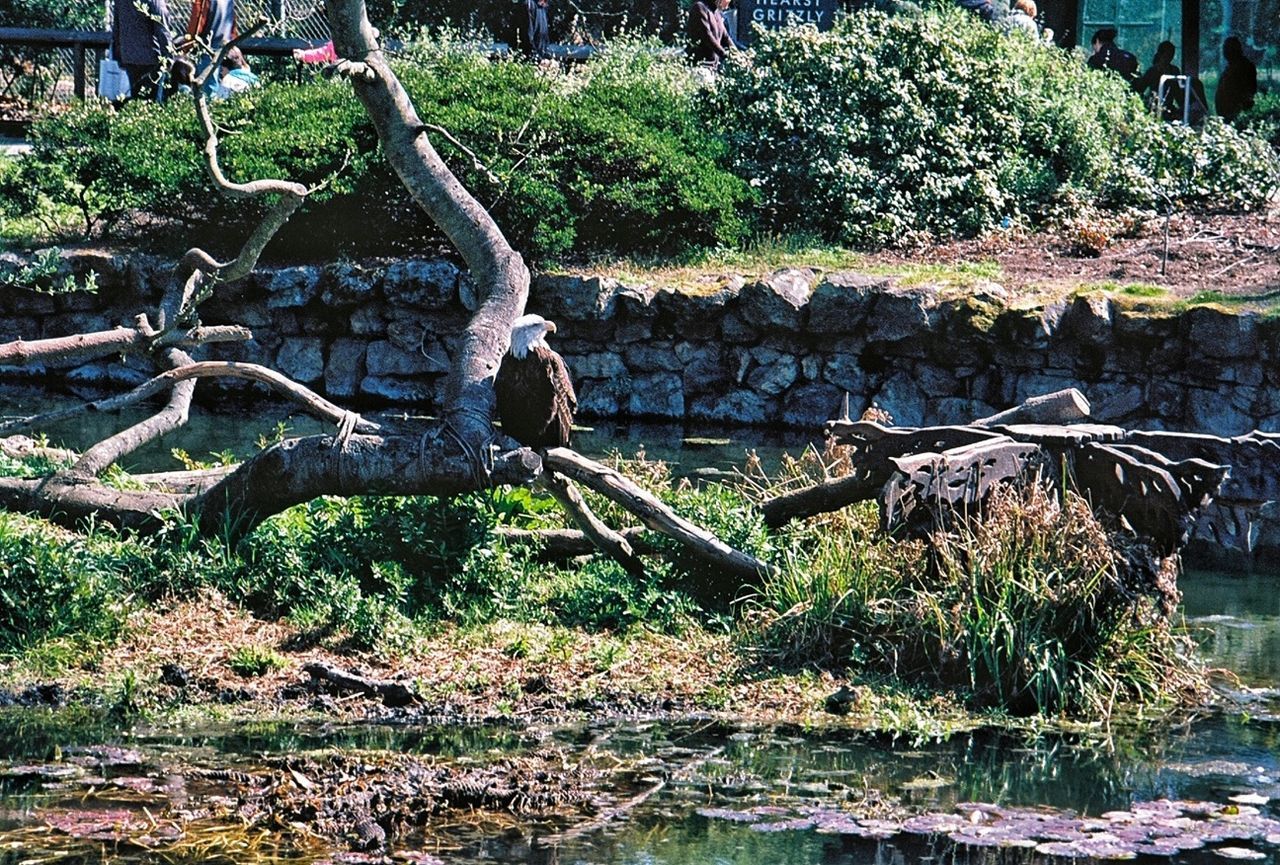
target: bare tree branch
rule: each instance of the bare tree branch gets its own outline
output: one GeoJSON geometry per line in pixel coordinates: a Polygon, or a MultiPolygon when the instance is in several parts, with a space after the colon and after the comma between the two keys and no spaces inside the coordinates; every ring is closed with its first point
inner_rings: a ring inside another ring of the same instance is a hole
{"type": "Polygon", "coordinates": [[[651,494],[637,486],[612,469],[588,459],[567,448],[551,448],[544,453],[545,467],[570,477],[627,508],[651,529],[668,535],[686,546],[690,551],[709,562],[747,579],[754,580],[773,571],[773,567],[731,547],[704,529],[680,517],[651,494]]]}
{"type": "Polygon", "coordinates": [[[539,479],[539,483],[561,504],[588,539],[598,548],[616,561],[632,576],[643,576],[645,572],[644,565],[636,555],[628,541],[600,520],[591,510],[575,486],[567,478],[547,470],[539,479]]]}

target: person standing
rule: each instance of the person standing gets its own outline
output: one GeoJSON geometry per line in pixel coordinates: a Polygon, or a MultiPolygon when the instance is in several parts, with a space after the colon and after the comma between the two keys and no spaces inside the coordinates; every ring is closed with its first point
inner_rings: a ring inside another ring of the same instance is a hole
{"type": "Polygon", "coordinates": [[[1005,19],[1005,23],[1009,30],[1022,30],[1036,39],[1040,39],[1040,28],[1035,19],[1039,11],[1034,0],[1015,0],[1011,14],[1005,19]]]}
{"type": "Polygon", "coordinates": [[[526,52],[529,57],[535,61],[539,61],[550,57],[549,46],[549,0],[525,0],[527,19],[522,34],[526,52]]]}
{"type": "MultiPolygon", "coordinates": [[[[1175,48],[1173,43],[1167,40],[1160,43],[1147,70],[1134,83],[1134,90],[1151,106],[1156,106],[1156,101],[1159,97],[1159,86],[1163,77],[1181,75],[1179,67],[1173,63],[1175,48]]],[[[1163,119],[1172,121],[1182,119],[1183,113],[1184,90],[1179,83],[1173,82],[1166,89],[1163,105],[1157,106],[1163,119]]]]}
{"type": "Polygon", "coordinates": [[[1237,37],[1232,36],[1224,41],[1222,50],[1226,65],[1221,75],[1214,99],[1216,112],[1225,119],[1230,120],[1253,106],[1258,87],[1257,82],[1257,72],[1255,64],[1245,56],[1241,42],[1237,37]]]}
{"type": "Polygon", "coordinates": [[[1114,26],[1096,30],[1091,43],[1092,53],[1087,62],[1089,68],[1097,70],[1107,70],[1114,71],[1131,84],[1137,79],[1138,62],[1136,56],[1120,47],[1115,43],[1118,33],[1114,26]]]}
{"type": "Polygon", "coordinates": [[[689,41],[689,53],[693,60],[715,71],[729,51],[735,48],[734,44],[727,31],[722,13],[729,6],[729,0],[695,0],[689,14],[687,33],[689,41]]]}
{"type": "MultiPolygon", "coordinates": [[[[197,53],[195,64],[197,76],[211,64],[213,58],[224,45],[237,37],[234,0],[194,0],[183,40],[186,50],[193,48],[197,53]]],[[[212,74],[206,79],[204,90],[207,95],[213,95],[218,85],[218,75],[212,74]]]]}
{"type": "Polygon", "coordinates": [[[169,13],[165,0],[113,0],[112,54],[125,71],[130,87],[130,99],[161,100],[161,92],[159,86],[162,76],[162,62],[172,56],[173,50],[169,13]]]}

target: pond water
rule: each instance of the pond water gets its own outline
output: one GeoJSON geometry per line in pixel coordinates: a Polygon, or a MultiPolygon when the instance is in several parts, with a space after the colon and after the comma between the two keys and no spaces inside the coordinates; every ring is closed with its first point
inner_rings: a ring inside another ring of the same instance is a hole
{"type": "MultiPolygon", "coordinates": [[[[630,457],[642,450],[650,457],[672,461],[677,471],[707,468],[726,470],[742,467],[747,449],[754,450],[767,467],[773,465],[784,450],[798,454],[809,442],[821,442],[820,429],[811,435],[704,425],[683,426],[659,423],[595,421],[588,419],[574,429],[573,446],[584,454],[597,457],[616,451],[630,457]]],[[[241,460],[256,452],[263,441],[272,442],[282,432],[289,436],[332,433],[333,427],[296,411],[294,406],[260,401],[246,403],[243,398],[229,396],[217,403],[192,405],[189,422],[134,453],[124,462],[125,469],[137,473],[181,469],[171,452],[181,448],[193,459],[209,461],[222,454],[241,460]]],[[[133,407],[125,411],[89,414],[42,429],[53,445],[81,450],[148,416],[148,410],[133,407]]],[[[80,398],[12,385],[0,385],[0,419],[27,416],[80,404],[80,398]]],[[[384,413],[387,423],[412,426],[418,419],[401,411],[384,413]]],[[[373,411],[366,416],[376,421],[384,417],[373,411]]]]}
{"type": "MultiPolygon", "coordinates": [[[[0,710],[0,865],[45,862],[335,862],[307,845],[270,843],[262,838],[215,843],[198,837],[150,850],[109,836],[71,839],[55,815],[98,809],[155,821],[176,803],[156,790],[188,768],[252,770],[275,758],[331,749],[363,754],[393,752],[466,763],[553,750],[566,760],[626,768],[617,801],[630,802],[619,818],[575,835],[565,820],[454,814],[396,842],[399,861],[585,863],[604,865],[734,865],[852,863],[920,865],[948,862],[1061,862],[1080,853],[1057,855],[1015,847],[976,846],[933,835],[852,830],[850,820],[914,809],[963,817],[964,821],[1035,819],[1061,821],[1120,812],[1160,800],[1212,802],[1217,814],[1152,818],[1166,835],[1203,827],[1210,818],[1228,826],[1258,820],[1259,831],[1214,836],[1207,846],[1170,849],[1148,843],[1138,858],[1192,864],[1222,861],[1226,852],[1268,865],[1280,865],[1280,822],[1280,790],[1280,574],[1187,573],[1182,582],[1186,622],[1232,695],[1224,709],[1192,718],[1135,720],[1073,733],[1039,734],[978,730],[939,741],[918,741],[845,731],[739,727],[712,720],[657,722],[634,719],[548,730],[506,727],[320,726],[262,724],[203,731],[138,728],[122,731],[90,724],[52,729],[36,710],[0,710]],[[105,745],[128,749],[135,755],[120,765],[74,763],[76,747],[105,745]],[[22,764],[65,766],[80,766],[68,778],[14,769],[22,764]],[[149,778],[145,796],[124,781],[149,778]]],[[[583,450],[645,448],[686,468],[737,466],[746,448],[729,433],[626,426],[582,434],[583,450]]],[[[174,467],[168,449],[181,446],[195,457],[226,448],[243,456],[274,431],[277,416],[229,422],[227,414],[200,409],[192,427],[138,457],[140,471],[174,467]]],[[[56,442],[79,447],[104,431],[82,424],[53,434],[56,442]]],[[[294,434],[320,430],[311,420],[289,419],[294,434]]],[[[805,442],[771,440],[766,456],[805,442]]],[[[31,410],[0,402],[0,414],[31,410]]]]}

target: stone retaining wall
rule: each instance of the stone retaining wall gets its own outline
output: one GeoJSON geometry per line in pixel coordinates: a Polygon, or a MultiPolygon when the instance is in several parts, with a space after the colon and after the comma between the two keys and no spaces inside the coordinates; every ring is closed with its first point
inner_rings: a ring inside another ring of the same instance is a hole
{"type": "MultiPolygon", "coordinates": [[[[902,425],[967,422],[1041,393],[1077,385],[1088,395],[1096,420],[1138,428],[1167,428],[1231,435],[1254,429],[1280,431],[1280,321],[1208,306],[1185,308],[1096,293],[1038,305],[1012,304],[994,283],[962,289],[898,285],[891,278],[789,269],[759,281],[730,280],[710,293],[698,294],[593,277],[547,276],[536,278],[528,308],[558,323],[553,345],[563,354],[577,385],[582,415],[816,427],[834,414],[847,391],[855,414],[874,401],[902,425]]],[[[475,302],[470,279],[447,261],[409,260],[377,265],[341,263],[265,270],[220,290],[202,309],[204,323],[241,323],[254,329],[252,343],[207,347],[202,355],[266,364],[348,406],[406,404],[427,412],[436,407],[460,330],[475,302]]],[[[79,254],[67,266],[97,272],[98,294],[47,295],[0,288],[0,341],[57,336],[115,326],[154,306],[168,264],[151,259],[79,254]]],[[[74,383],[115,386],[138,383],[146,373],[114,359],[56,373],[74,383]]],[[[3,377],[48,375],[50,370],[1,368],[3,377]]]]}

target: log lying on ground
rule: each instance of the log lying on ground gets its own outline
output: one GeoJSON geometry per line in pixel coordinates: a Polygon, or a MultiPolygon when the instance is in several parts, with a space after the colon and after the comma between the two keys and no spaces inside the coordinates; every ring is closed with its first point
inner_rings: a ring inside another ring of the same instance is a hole
{"type": "Polygon", "coordinates": [[[419,702],[419,697],[413,690],[401,682],[368,678],[323,662],[312,662],[304,665],[304,671],[310,675],[313,681],[325,683],[344,693],[360,693],[379,698],[388,707],[405,707],[419,702]]]}
{"type": "Polygon", "coordinates": [[[1090,405],[1082,393],[1076,388],[1069,388],[1048,394],[1031,397],[1021,404],[985,418],[975,420],[972,425],[985,427],[1014,424],[1038,424],[1061,425],[1076,423],[1090,417],[1090,405]]]}

